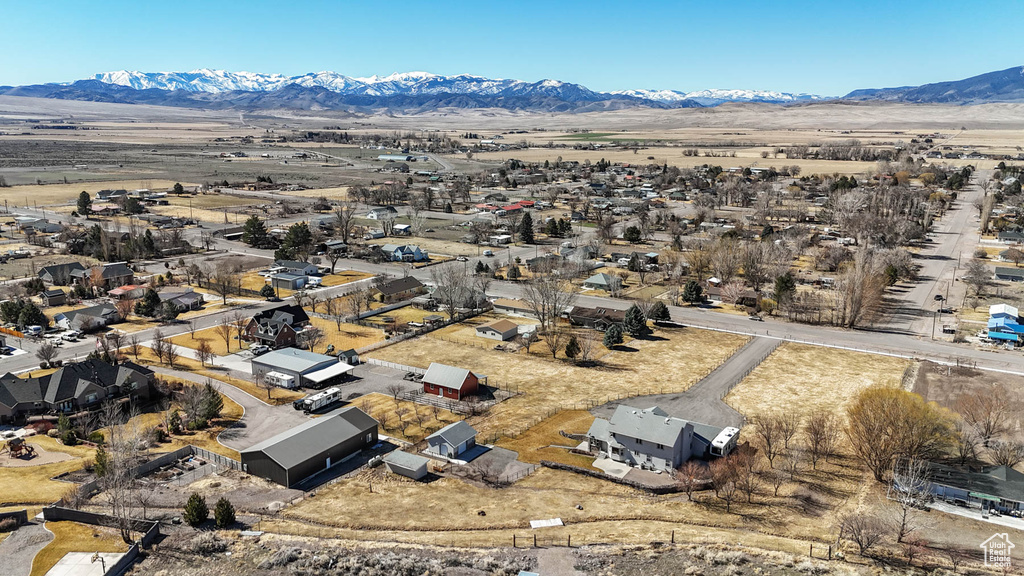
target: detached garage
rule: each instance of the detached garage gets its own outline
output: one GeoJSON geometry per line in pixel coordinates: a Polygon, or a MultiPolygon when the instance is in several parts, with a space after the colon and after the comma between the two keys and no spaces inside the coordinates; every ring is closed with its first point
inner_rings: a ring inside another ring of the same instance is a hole
{"type": "Polygon", "coordinates": [[[356,407],[348,407],[333,415],[312,420],[253,446],[241,452],[241,461],[249,473],[291,488],[314,475],[347,460],[366,448],[374,446],[378,440],[377,421],[356,407]]]}

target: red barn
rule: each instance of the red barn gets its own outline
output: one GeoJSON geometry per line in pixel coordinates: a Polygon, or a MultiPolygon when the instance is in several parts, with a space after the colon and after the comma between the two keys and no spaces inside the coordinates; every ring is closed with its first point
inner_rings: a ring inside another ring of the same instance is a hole
{"type": "Polygon", "coordinates": [[[461,400],[478,392],[479,378],[469,370],[432,362],[422,380],[424,393],[431,394],[454,400],[461,400]]]}

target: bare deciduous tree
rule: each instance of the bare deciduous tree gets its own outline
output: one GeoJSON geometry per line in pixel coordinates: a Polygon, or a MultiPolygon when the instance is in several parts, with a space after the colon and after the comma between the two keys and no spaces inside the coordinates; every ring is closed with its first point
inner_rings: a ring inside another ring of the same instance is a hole
{"type": "Polygon", "coordinates": [[[320,329],[314,326],[310,326],[298,333],[298,344],[303,347],[308,347],[311,352],[318,346],[322,344],[326,341],[326,334],[320,329]]]}
{"type": "Polygon", "coordinates": [[[223,323],[216,326],[215,330],[220,337],[224,340],[226,351],[230,353],[230,345],[233,334],[233,328],[228,319],[225,316],[223,323]]]}
{"type": "Polygon", "coordinates": [[[769,467],[774,467],[774,460],[783,450],[784,445],[782,417],[776,414],[756,414],[750,419],[753,426],[755,436],[762,451],[769,463],[769,467]]]}
{"type": "Polygon", "coordinates": [[[566,282],[559,277],[552,274],[540,274],[522,285],[524,301],[533,314],[540,322],[539,332],[543,334],[548,331],[558,320],[566,309],[575,303],[577,295],[566,282]]]}
{"type": "Polygon", "coordinates": [[[135,332],[129,336],[127,345],[129,353],[138,361],[138,358],[141,351],[142,345],[141,339],[139,337],[135,332]]]}
{"type": "Polygon", "coordinates": [[[1008,430],[1009,422],[1009,399],[1005,389],[997,385],[983,391],[961,394],[956,400],[955,409],[962,417],[966,424],[972,427],[980,436],[983,443],[987,443],[991,440],[1003,434],[1008,430]]]}
{"type": "Polygon", "coordinates": [[[930,491],[930,485],[928,471],[928,464],[922,460],[907,458],[897,462],[894,466],[888,493],[888,498],[896,504],[885,509],[887,521],[896,537],[896,542],[901,543],[912,533],[922,528],[922,523],[919,515],[915,514],[914,509],[922,506],[930,491]]]}
{"type": "Polygon", "coordinates": [[[820,459],[827,459],[834,451],[839,440],[841,426],[838,419],[832,412],[825,410],[819,410],[811,414],[803,429],[806,440],[807,453],[814,469],[817,463],[820,459]]]}
{"type": "Polygon", "coordinates": [[[677,476],[687,496],[688,501],[693,501],[693,493],[698,487],[702,486],[707,482],[708,476],[708,468],[692,458],[682,465],[678,471],[677,476]]]}
{"type": "Polygon", "coordinates": [[[886,532],[884,524],[875,516],[860,512],[855,512],[843,516],[840,520],[840,538],[853,542],[862,556],[867,554],[869,550],[882,541],[886,532]]]}
{"type": "Polygon", "coordinates": [[[107,466],[100,482],[123,541],[128,544],[133,542],[132,534],[135,523],[138,485],[135,468],[143,456],[143,432],[138,422],[138,410],[131,404],[126,412],[120,403],[108,401],[101,407],[101,421],[109,436],[107,444],[107,466]]]}
{"type": "Polygon", "coordinates": [[[196,348],[195,353],[195,357],[201,362],[201,366],[204,367],[207,362],[211,361],[214,355],[212,348],[207,339],[201,339],[196,348]]]}
{"type": "Polygon", "coordinates": [[[430,274],[431,280],[435,288],[433,296],[446,311],[450,319],[454,317],[468,286],[468,281],[465,268],[460,265],[444,265],[432,267],[430,274]]]}

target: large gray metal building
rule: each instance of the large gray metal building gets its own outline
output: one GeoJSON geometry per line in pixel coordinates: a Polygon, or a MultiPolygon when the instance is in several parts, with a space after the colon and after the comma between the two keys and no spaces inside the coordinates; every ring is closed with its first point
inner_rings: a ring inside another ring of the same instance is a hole
{"type": "Polygon", "coordinates": [[[241,452],[241,460],[249,473],[291,488],[314,475],[351,458],[363,449],[374,446],[378,440],[378,422],[356,407],[350,406],[334,414],[310,421],[255,445],[241,452]]]}
{"type": "Polygon", "coordinates": [[[340,383],[354,367],[338,361],[337,357],[314,353],[296,348],[282,348],[251,359],[252,374],[262,373],[266,381],[278,386],[289,388],[307,387],[320,388],[340,383]]]}

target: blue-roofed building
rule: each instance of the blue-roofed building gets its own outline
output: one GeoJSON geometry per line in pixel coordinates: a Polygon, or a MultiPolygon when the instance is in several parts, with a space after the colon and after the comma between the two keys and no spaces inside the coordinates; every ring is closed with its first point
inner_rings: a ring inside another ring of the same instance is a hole
{"type": "Polygon", "coordinates": [[[990,306],[990,316],[987,324],[988,338],[995,340],[1013,342],[1018,344],[1024,341],[1024,325],[1020,324],[1018,308],[1007,304],[997,304],[990,306]]]}

